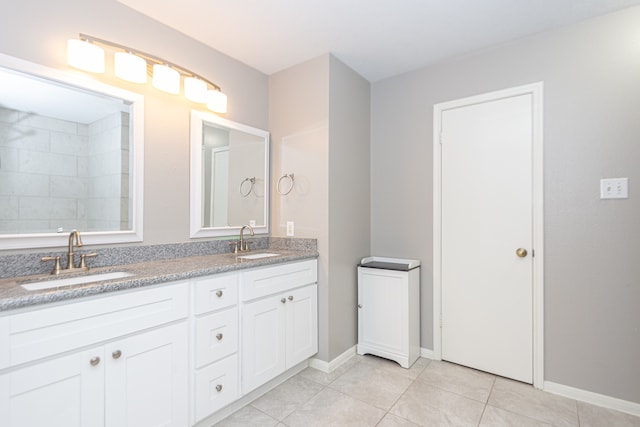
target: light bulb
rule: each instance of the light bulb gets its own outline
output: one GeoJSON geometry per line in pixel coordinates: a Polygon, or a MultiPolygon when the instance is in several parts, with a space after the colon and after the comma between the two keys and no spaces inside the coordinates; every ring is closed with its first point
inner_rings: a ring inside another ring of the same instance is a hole
{"type": "Polygon", "coordinates": [[[67,56],[68,64],[76,68],[95,73],[103,73],[105,66],[104,51],[101,47],[83,40],[73,39],[69,39],[67,45],[67,56]]]}
{"type": "Polygon", "coordinates": [[[185,97],[190,100],[194,102],[201,103],[206,103],[207,90],[207,86],[206,82],[196,77],[188,77],[184,79],[184,85],[185,97]]]}
{"type": "Polygon", "coordinates": [[[120,78],[135,83],[146,83],[147,79],[147,62],[142,58],[131,53],[125,52],[116,52],[114,56],[114,61],[115,75],[120,78]]]}
{"type": "Polygon", "coordinates": [[[153,67],[153,85],[158,89],[171,94],[178,94],[180,91],[180,73],[166,65],[156,64],[153,67]]]}
{"type": "Polygon", "coordinates": [[[217,113],[227,113],[227,95],[218,90],[207,90],[207,108],[217,113]]]}

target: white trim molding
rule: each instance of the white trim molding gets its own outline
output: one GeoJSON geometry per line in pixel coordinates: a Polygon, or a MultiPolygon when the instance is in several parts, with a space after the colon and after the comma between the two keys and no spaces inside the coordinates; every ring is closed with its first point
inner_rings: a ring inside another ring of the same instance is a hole
{"type": "Polygon", "coordinates": [[[544,381],[544,391],[598,406],[623,412],[636,416],[640,416],[640,403],[631,402],[616,398],[556,383],[548,381],[544,381]]]}
{"type": "Polygon", "coordinates": [[[350,348],[337,357],[332,360],[333,361],[328,362],[315,358],[309,359],[309,366],[325,373],[329,373],[332,372],[356,355],[356,345],[350,348]]]}
{"type": "Polygon", "coordinates": [[[532,117],[533,121],[532,150],[533,184],[532,192],[533,198],[533,290],[533,386],[542,389],[544,380],[544,250],[543,234],[544,229],[543,188],[543,82],[535,83],[434,105],[433,114],[433,277],[433,345],[432,359],[442,360],[441,311],[441,241],[442,237],[441,230],[441,154],[440,135],[442,126],[441,117],[444,110],[526,94],[532,94],[532,117]]]}

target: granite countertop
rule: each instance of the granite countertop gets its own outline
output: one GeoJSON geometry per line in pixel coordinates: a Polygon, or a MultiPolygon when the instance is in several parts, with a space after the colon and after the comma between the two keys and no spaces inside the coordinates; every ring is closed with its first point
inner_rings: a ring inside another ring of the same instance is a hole
{"type": "Polygon", "coordinates": [[[280,254],[276,256],[251,260],[237,258],[237,254],[227,253],[195,256],[137,263],[118,266],[96,268],[84,273],[71,273],[58,276],[51,275],[23,276],[14,278],[0,279],[0,312],[106,293],[110,292],[136,288],[207,275],[265,266],[306,259],[316,258],[319,254],[315,251],[274,249],[275,250],[258,250],[241,254],[244,255],[268,252],[280,254]],[[57,279],[82,275],[112,272],[131,272],[132,276],[104,281],[42,290],[29,291],[21,287],[22,283],[34,281],[34,279],[57,279]]]}

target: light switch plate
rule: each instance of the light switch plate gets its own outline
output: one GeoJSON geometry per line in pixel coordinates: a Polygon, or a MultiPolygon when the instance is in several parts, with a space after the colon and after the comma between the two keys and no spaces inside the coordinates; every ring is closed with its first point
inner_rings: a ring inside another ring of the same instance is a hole
{"type": "Polygon", "coordinates": [[[294,222],[292,221],[288,221],[286,224],[286,235],[289,237],[293,237],[295,233],[294,230],[294,222]]]}
{"type": "Polygon", "coordinates": [[[628,198],[628,178],[612,178],[608,179],[600,179],[600,199],[619,199],[628,198]]]}

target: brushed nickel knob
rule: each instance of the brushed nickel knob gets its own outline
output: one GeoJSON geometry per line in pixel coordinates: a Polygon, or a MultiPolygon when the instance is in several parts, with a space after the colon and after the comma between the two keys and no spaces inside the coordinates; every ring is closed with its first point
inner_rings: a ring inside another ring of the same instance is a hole
{"type": "Polygon", "coordinates": [[[289,301],[293,301],[294,297],[293,296],[289,296],[288,299],[289,301]]]}
{"type": "Polygon", "coordinates": [[[112,352],[112,357],[115,359],[119,359],[121,357],[122,353],[120,350],[115,350],[117,351],[112,352]]]}
{"type": "Polygon", "coordinates": [[[285,302],[286,304],[286,299],[285,298],[281,298],[280,302],[284,304],[285,302]]]}
{"type": "Polygon", "coordinates": [[[216,336],[217,340],[220,341],[222,340],[223,336],[223,334],[222,333],[218,333],[216,336]]]}
{"type": "Polygon", "coordinates": [[[356,306],[361,309],[363,307],[361,306],[363,305],[359,304],[356,306]]]}
{"type": "Polygon", "coordinates": [[[218,392],[222,391],[223,387],[223,386],[219,384],[217,385],[216,386],[216,391],[218,392]]]}
{"type": "Polygon", "coordinates": [[[91,366],[97,366],[100,362],[100,357],[97,356],[92,358],[91,357],[90,362],[91,366]]]}
{"type": "Polygon", "coordinates": [[[216,296],[220,298],[221,296],[222,298],[223,292],[222,290],[218,290],[217,292],[216,290],[216,296]]]}
{"type": "Polygon", "coordinates": [[[516,254],[517,256],[522,258],[527,256],[528,253],[526,249],[522,248],[518,248],[516,251],[516,254]]]}

